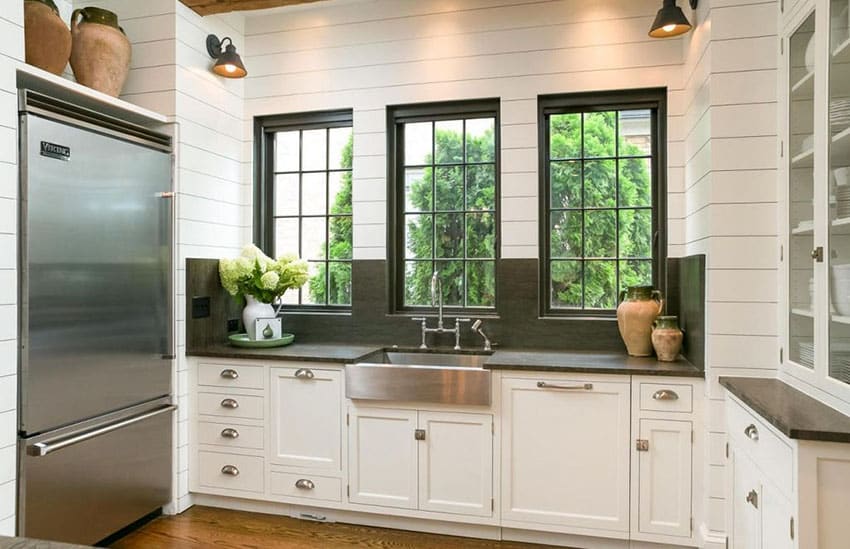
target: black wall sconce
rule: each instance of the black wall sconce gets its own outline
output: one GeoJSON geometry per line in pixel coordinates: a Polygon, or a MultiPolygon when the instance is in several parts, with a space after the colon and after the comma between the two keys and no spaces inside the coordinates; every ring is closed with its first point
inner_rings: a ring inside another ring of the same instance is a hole
{"type": "Polygon", "coordinates": [[[238,55],[230,37],[226,37],[220,40],[217,36],[211,34],[207,36],[206,44],[208,53],[216,62],[212,69],[215,74],[227,78],[242,78],[246,76],[247,72],[239,55],[238,55]],[[226,46],[223,45],[227,42],[226,46]]]}
{"type": "MultiPolygon", "coordinates": [[[[681,9],[676,4],[676,0],[663,0],[663,4],[661,8],[658,12],[649,32],[649,36],[655,38],[666,38],[681,35],[688,32],[693,27],[681,9]]],[[[692,9],[696,9],[698,4],[698,0],[689,0],[689,4],[692,9]]]]}

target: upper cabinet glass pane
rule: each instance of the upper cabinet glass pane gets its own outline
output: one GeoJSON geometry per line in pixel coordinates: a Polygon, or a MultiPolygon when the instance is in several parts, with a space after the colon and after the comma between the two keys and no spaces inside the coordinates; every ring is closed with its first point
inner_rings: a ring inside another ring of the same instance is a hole
{"type": "Polygon", "coordinates": [[[832,0],[830,7],[830,78],[828,107],[830,132],[828,178],[828,222],[829,232],[827,257],[829,273],[830,309],[829,338],[829,376],[850,384],[850,3],[846,0],[832,0]]]}
{"type": "Polygon", "coordinates": [[[815,61],[815,15],[813,12],[789,39],[789,137],[788,171],[789,175],[789,286],[788,316],[789,338],[789,357],[791,361],[810,369],[814,368],[815,352],[814,323],[815,281],[812,254],[815,245],[814,236],[814,102],[813,97],[815,61]]]}

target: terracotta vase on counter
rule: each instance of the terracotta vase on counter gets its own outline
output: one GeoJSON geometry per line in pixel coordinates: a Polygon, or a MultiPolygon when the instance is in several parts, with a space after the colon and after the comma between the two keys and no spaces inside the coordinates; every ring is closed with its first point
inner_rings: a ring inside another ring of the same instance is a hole
{"type": "Polygon", "coordinates": [[[120,94],[128,74],[131,56],[131,45],[120,26],[116,14],[110,11],[94,7],[75,9],[71,18],[71,32],[73,39],[70,61],[76,80],[81,84],[114,97],[120,94]]]}
{"type": "Polygon", "coordinates": [[[68,63],[72,45],[72,40],[70,31],[60,16],[58,9],[53,0],[24,0],[25,60],[29,64],[54,74],[61,75],[68,63]]]}
{"type": "Polygon", "coordinates": [[[628,354],[632,356],[651,356],[653,351],[651,337],[653,323],[663,309],[663,303],[660,292],[649,286],[634,286],[622,291],[620,295],[620,304],[617,309],[617,317],[620,334],[626,346],[628,354]]]}
{"type": "Polygon", "coordinates": [[[683,333],[678,325],[678,320],[676,316],[659,316],[656,320],[652,331],[651,340],[659,361],[668,362],[676,361],[682,349],[683,333]]]}

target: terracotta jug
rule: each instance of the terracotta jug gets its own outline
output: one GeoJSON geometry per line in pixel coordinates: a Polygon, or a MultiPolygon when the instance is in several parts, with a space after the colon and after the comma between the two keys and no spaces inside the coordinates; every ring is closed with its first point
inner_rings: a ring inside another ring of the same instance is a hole
{"type": "Polygon", "coordinates": [[[58,9],[53,0],[24,0],[25,53],[26,63],[60,76],[67,65],[71,51],[71,33],[60,16],[58,9]]]}
{"type": "Polygon", "coordinates": [[[70,61],[76,79],[81,84],[114,97],[120,94],[129,70],[131,55],[131,45],[118,23],[117,14],[94,6],[74,10],[71,19],[71,33],[73,37],[73,44],[70,61]]]}
{"type": "Polygon", "coordinates": [[[632,356],[651,356],[653,351],[651,337],[653,323],[662,310],[663,302],[659,291],[655,290],[650,286],[635,286],[621,292],[620,297],[621,302],[617,309],[617,317],[620,334],[627,348],[628,354],[632,356]]]}
{"type": "Polygon", "coordinates": [[[676,361],[682,349],[683,333],[678,325],[678,320],[676,316],[659,316],[655,321],[651,337],[652,343],[659,361],[668,362],[676,361]]]}

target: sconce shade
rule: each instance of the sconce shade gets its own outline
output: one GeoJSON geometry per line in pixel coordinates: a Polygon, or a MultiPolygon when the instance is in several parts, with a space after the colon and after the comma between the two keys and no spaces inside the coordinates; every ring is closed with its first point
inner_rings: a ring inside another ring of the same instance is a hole
{"type": "Polygon", "coordinates": [[[229,36],[219,40],[217,36],[210,34],[207,38],[207,49],[210,56],[217,60],[212,69],[215,74],[227,78],[242,78],[247,75],[247,71],[229,36]],[[222,47],[226,40],[228,42],[222,51],[222,47]]]}
{"type": "Polygon", "coordinates": [[[691,30],[692,26],[683,12],[676,4],[675,0],[664,0],[661,8],[658,12],[649,32],[649,37],[662,38],[677,36],[685,33],[691,30]]]}

